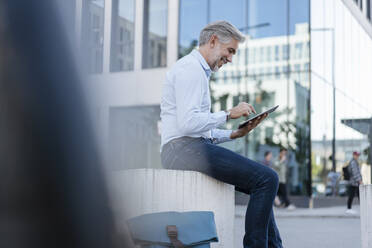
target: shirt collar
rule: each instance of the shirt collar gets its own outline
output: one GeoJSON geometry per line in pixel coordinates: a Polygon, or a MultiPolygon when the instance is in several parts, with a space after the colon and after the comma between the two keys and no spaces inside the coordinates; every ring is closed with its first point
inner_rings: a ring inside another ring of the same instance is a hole
{"type": "Polygon", "coordinates": [[[199,61],[203,68],[208,78],[211,76],[212,70],[211,71],[210,67],[204,58],[201,54],[197,49],[194,49],[191,53],[192,57],[193,56],[199,61]]]}

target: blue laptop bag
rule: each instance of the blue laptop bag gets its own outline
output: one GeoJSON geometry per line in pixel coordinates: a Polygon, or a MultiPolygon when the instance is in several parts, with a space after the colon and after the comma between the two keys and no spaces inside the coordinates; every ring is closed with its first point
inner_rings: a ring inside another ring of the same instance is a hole
{"type": "Polygon", "coordinates": [[[181,248],[185,247],[202,248],[209,248],[211,242],[218,242],[218,240],[214,218],[214,213],[209,211],[194,211],[192,212],[163,212],[147,214],[132,218],[127,221],[132,238],[136,245],[139,245],[144,248],[159,248],[170,247],[181,248]]]}

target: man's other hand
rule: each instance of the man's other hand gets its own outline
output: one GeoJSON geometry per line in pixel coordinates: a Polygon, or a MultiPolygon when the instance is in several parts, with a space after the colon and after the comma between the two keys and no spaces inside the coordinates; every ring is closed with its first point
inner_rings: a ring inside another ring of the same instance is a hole
{"type": "Polygon", "coordinates": [[[267,113],[262,116],[261,116],[250,122],[248,124],[241,128],[232,132],[230,136],[231,139],[234,139],[242,137],[249,133],[252,129],[253,129],[269,115],[267,113]]]}
{"type": "Polygon", "coordinates": [[[252,105],[245,102],[241,102],[236,106],[229,110],[231,119],[235,119],[239,118],[243,116],[247,116],[253,113],[257,113],[252,105]]]}

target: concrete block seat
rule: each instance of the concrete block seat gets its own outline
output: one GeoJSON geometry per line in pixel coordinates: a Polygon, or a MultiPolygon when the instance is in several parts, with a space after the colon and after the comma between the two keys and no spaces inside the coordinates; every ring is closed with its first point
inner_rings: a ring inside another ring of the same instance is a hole
{"type": "Polygon", "coordinates": [[[234,194],[234,186],[220,182],[208,176],[198,172],[160,169],[132,169],[113,172],[110,176],[110,181],[111,191],[113,195],[113,208],[117,219],[122,220],[124,217],[129,218],[148,213],[167,211],[213,211],[215,215],[215,219],[219,241],[218,243],[212,243],[212,247],[233,247],[234,241],[234,217],[235,213],[234,194]]]}
{"type": "Polygon", "coordinates": [[[360,212],[361,226],[361,230],[362,248],[372,248],[372,185],[370,184],[368,185],[360,185],[359,189],[360,191],[360,212]]]}

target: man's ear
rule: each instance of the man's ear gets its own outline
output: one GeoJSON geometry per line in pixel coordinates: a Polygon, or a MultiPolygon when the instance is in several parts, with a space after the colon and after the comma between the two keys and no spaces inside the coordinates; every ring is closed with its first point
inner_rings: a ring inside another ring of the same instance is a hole
{"type": "Polygon", "coordinates": [[[218,39],[217,35],[213,34],[210,39],[209,43],[211,48],[214,48],[216,46],[218,39]]]}

